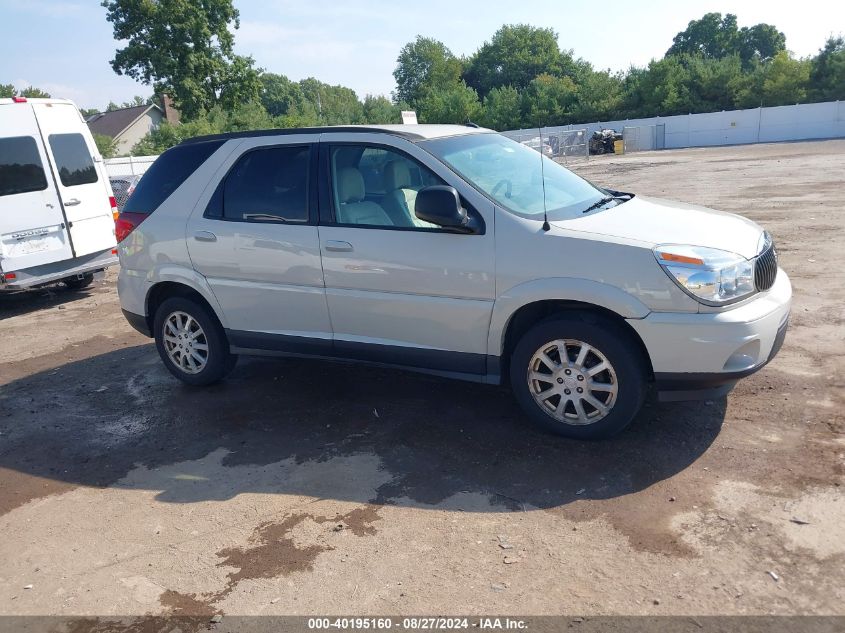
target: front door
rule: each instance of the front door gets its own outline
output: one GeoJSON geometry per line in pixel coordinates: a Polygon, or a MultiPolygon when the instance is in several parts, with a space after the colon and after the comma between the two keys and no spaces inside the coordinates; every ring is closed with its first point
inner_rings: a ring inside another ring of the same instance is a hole
{"type": "Polygon", "coordinates": [[[373,361],[468,374],[483,374],[486,370],[487,338],[495,291],[493,216],[479,211],[486,206],[476,193],[476,206],[469,211],[478,216],[484,228],[482,234],[456,234],[418,220],[413,209],[416,193],[426,185],[447,184],[458,187],[467,206],[472,192],[440,166],[423,163],[422,151],[409,143],[401,149],[388,143],[321,142],[321,180],[331,184],[323,202],[330,208],[330,220],[321,219],[320,240],[328,304],[334,335],[336,354],[373,361]]]}
{"type": "Polygon", "coordinates": [[[224,313],[230,341],[235,347],[277,350],[302,353],[329,353],[331,345],[331,333],[323,283],[316,218],[315,194],[312,190],[316,161],[316,150],[310,143],[316,136],[287,136],[287,143],[279,146],[278,139],[258,138],[245,141],[220,170],[226,174],[204,207],[195,211],[188,225],[188,242],[191,259],[196,270],[205,276],[224,313]]]}
{"type": "Polygon", "coordinates": [[[12,272],[72,258],[72,251],[61,207],[49,169],[49,162],[29,103],[10,103],[0,106],[0,270],[12,272]]]}
{"type": "Polygon", "coordinates": [[[75,256],[79,257],[113,248],[116,244],[109,189],[101,170],[97,169],[93,159],[98,153],[89,134],[82,134],[84,124],[79,113],[73,105],[65,103],[34,103],[33,107],[46,145],[58,190],[60,199],[69,228],[75,256]]]}

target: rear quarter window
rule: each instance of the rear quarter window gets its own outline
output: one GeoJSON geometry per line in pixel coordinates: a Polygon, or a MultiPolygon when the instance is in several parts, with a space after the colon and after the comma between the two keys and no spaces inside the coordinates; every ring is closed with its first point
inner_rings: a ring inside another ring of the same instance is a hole
{"type": "Polygon", "coordinates": [[[67,187],[93,183],[97,182],[98,177],[91,153],[83,136],[77,133],[70,133],[66,134],[51,134],[48,139],[62,184],[67,187]]]}
{"type": "Polygon", "coordinates": [[[176,146],[162,153],[144,174],[121,211],[132,213],[151,214],[202,164],[226,141],[220,140],[199,142],[176,146]]]}
{"type": "Polygon", "coordinates": [[[0,196],[5,196],[43,190],[47,188],[48,184],[35,139],[28,136],[0,138],[0,196]]]}

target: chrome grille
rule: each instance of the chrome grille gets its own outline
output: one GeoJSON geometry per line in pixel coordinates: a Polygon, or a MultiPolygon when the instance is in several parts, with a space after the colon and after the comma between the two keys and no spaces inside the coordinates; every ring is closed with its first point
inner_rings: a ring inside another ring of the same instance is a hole
{"type": "Polygon", "coordinates": [[[766,249],[757,256],[755,264],[755,285],[759,291],[764,291],[770,289],[774,284],[777,274],[778,267],[777,262],[777,253],[773,242],[771,242],[766,249]]]}

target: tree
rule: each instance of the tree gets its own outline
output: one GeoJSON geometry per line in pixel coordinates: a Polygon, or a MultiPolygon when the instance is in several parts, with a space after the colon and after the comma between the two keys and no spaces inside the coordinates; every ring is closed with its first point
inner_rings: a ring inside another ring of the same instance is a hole
{"type": "Polygon", "coordinates": [[[258,98],[258,74],[251,58],[235,55],[233,51],[234,31],[239,26],[238,11],[233,7],[232,0],[204,0],[201,4],[188,0],[172,0],[157,2],[146,0],[103,0],[102,5],[107,11],[107,20],[113,24],[114,39],[127,43],[117,51],[110,65],[117,74],[126,75],[154,87],[156,94],[169,93],[185,119],[193,118],[217,104],[221,98],[228,101],[258,98]]]}
{"type": "Polygon", "coordinates": [[[393,124],[401,122],[401,117],[400,106],[393,104],[390,100],[383,96],[375,96],[367,94],[363,102],[364,122],[371,124],[393,124]]]}
{"type": "Polygon", "coordinates": [[[50,94],[43,90],[30,86],[20,91],[15,88],[14,84],[0,84],[0,98],[10,98],[16,96],[21,96],[29,98],[51,98],[50,94]]]}
{"type": "Polygon", "coordinates": [[[97,133],[93,133],[94,140],[100,154],[104,158],[111,158],[115,156],[116,152],[116,145],[113,138],[107,135],[97,133]]]}
{"type": "Polygon", "coordinates": [[[431,38],[423,37],[418,35],[414,41],[407,44],[402,48],[397,59],[397,65],[393,73],[397,86],[393,101],[415,105],[431,92],[451,88],[459,84],[461,76],[462,64],[443,43],[431,38]]]}
{"type": "Polygon", "coordinates": [[[511,86],[520,91],[526,89],[535,78],[542,74],[558,76],[569,70],[573,70],[570,58],[562,54],[558,46],[557,35],[552,29],[535,27],[523,24],[503,26],[497,31],[489,42],[485,42],[469,60],[464,75],[467,84],[478,92],[481,96],[486,96],[493,88],[511,86]]]}
{"type": "Polygon", "coordinates": [[[519,92],[513,86],[506,86],[501,88],[493,88],[483,100],[483,111],[480,118],[480,123],[487,127],[500,131],[522,128],[522,100],[519,92]]]}
{"type": "Polygon", "coordinates": [[[105,111],[112,111],[125,108],[147,105],[153,102],[153,97],[145,98],[139,95],[136,95],[130,100],[120,104],[110,101],[105,111]]]}
{"type": "Polygon", "coordinates": [[[811,60],[809,78],[811,88],[810,91],[813,98],[818,101],[839,100],[845,99],[845,39],[840,36],[835,38],[831,37],[827,40],[824,47],[820,50],[818,55],[811,60]]]}
{"type": "Polygon", "coordinates": [[[271,73],[265,73],[260,76],[262,85],[260,96],[261,102],[271,116],[279,116],[287,114],[293,108],[301,107],[304,99],[300,85],[283,75],[271,73]]]}
{"type": "Polygon", "coordinates": [[[463,81],[448,88],[429,92],[417,105],[420,123],[461,124],[478,120],[481,113],[481,106],[476,91],[467,86],[463,81]]]}
{"type": "Polygon", "coordinates": [[[304,98],[315,110],[320,125],[360,124],[364,122],[363,106],[352,89],[338,85],[334,86],[322,82],[314,78],[308,78],[299,82],[304,98]]]}
{"type": "Polygon", "coordinates": [[[749,27],[738,29],[736,14],[726,14],[723,18],[721,13],[706,13],[701,19],[690,21],[686,29],[678,33],[673,39],[673,44],[665,55],[699,55],[706,58],[718,59],[737,54],[746,67],[753,59],[764,61],[772,58],[781,51],[785,50],[785,36],[772,25],[762,23],[749,27]]]}
{"type": "Polygon", "coordinates": [[[577,100],[577,87],[570,77],[557,77],[547,74],[542,74],[533,79],[523,94],[523,102],[524,122],[531,127],[541,127],[565,124],[570,122],[573,109],[577,100]]]}
{"type": "Polygon", "coordinates": [[[585,73],[578,85],[577,102],[574,107],[573,118],[578,122],[609,120],[615,118],[620,111],[623,99],[621,74],[614,75],[606,71],[591,71],[585,73]]]}
{"type": "Polygon", "coordinates": [[[795,104],[806,100],[810,71],[810,62],[806,60],[793,59],[786,51],[780,51],[767,66],[761,92],[763,105],[770,106],[795,104]]]}

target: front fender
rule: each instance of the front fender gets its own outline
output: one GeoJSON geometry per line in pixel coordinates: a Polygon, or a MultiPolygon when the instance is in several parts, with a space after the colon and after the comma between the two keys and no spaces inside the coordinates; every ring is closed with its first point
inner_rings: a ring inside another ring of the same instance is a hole
{"type": "Polygon", "coordinates": [[[488,338],[488,355],[501,356],[504,348],[504,336],[511,318],[522,307],[535,302],[550,300],[561,300],[574,301],[601,307],[611,311],[627,319],[642,319],[650,313],[650,309],[638,299],[618,287],[600,282],[585,279],[560,277],[534,280],[516,285],[503,293],[496,299],[493,308],[488,338]]]}

